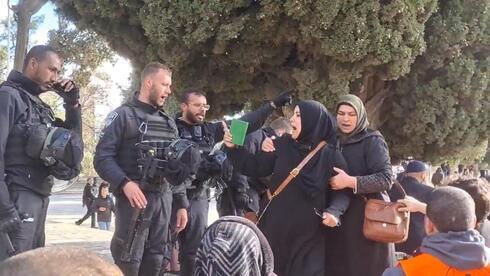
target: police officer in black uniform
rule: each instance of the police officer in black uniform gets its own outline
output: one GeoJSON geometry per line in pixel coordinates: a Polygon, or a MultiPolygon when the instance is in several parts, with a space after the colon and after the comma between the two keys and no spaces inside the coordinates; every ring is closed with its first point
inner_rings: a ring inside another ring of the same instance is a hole
{"type": "Polygon", "coordinates": [[[13,254],[44,246],[44,227],[51,189],[53,182],[52,176],[63,179],[70,179],[78,175],[83,151],[81,139],[81,109],[79,103],[79,90],[70,79],[59,81],[58,77],[62,66],[62,60],[56,50],[48,46],[38,45],[30,49],[25,58],[22,73],[14,70],[9,75],[7,81],[1,84],[0,90],[0,232],[3,238],[0,242],[0,261],[13,254]],[[55,91],[64,99],[65,121],[55,118],[52,109],[40,99],[39,95],[46,91],[55,91]],[[9,238],[13,245],[12,249],[8,244],[9,238]]]}
{"type": "MultiPolygon", "coordinates": [[[[160,270],[163,259],[164,248],[168,240],[168,233],[172,202],[178,207],[176,232],[180,231],[186,227],[188,202],[185,193],[185,182],[197,169],[200,157],[197,148],[183,159],[172,159],[157,168],[162,175],[150,178],[142,168],[146,166],[143,150],[138,145],[149,145],[163,141],[173,141],[178,138],[177,128],[173,119],[163,111],[162,106],[171,93],[171,70],[166,66],[159,63],[149,63],[142,72],[140,89],[130,101],[124,104],[108,115],[104,129],[96,149],[94,161],[94,166],[98,174],[109,183],[116,197],[116,218],[115,231],[111,244],[111,252],[116,264],[120,267],[125,275],[158,275],[160,270]],[[137,207],[141,211],[142,217],[138,219],[141,231],[136,238],[131,239],[132,230],[130,226],[137,207]],[[129,258],[125,257],[129,240],[133,241],[129,258]]],[[[164,160],[160,155],[159,160],[164,160]]]]}
{"type": "MultiPolygon", "coordinates": [[[[204,183],[211,177],[222,174],[224,169],[226,171],[229,169],[222,166],[217,166],[215,161],[207,156],[202,156],[201,163],[197,175],[197,179],[193,181],[192,186],[187,189],[187,194],[190,204],[188,209],[189,215],[189,222],[187,228],[179,234],[180,250],[180,256],[179,256],[181,268],[180,275],[185,276],[192,275],[195,263],[195,255],[200,244],[204,232],[207,226],[207,222],[209,206],[208,196],[209,190],[204,183]]],[[[208,149],[213,147],[216,142],[222,141],[224,134],[223,126],[224,122],[220,122],[212,123],[204,121],[206,112],[210,107],[207,102],[204,92],[195,89],[191,89],[184,92],[181,99],[181,106],[182,116],[176,119],[180,137],[191,140],[197,143],[201,149],[208,149]]],[[[274,109],[284,106],[291,101],[291,97],[289,93],[285,92],[272,101],[262,106],[256,111],[244,115],[241,120],[249,122],[248,132],[259,129],[274,109]]],[[[244,198],[243,201],[248,201],[248,196],[245,188],[242,194],[236,194],[236,198],[244,198]]],[[[207,155],[209,151],[203,154],[207,155]]]]}

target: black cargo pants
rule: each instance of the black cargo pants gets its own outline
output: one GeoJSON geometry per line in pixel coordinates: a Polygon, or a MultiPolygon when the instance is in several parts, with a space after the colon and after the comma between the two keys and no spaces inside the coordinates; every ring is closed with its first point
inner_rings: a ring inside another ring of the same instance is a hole
{"type": "Polygon", "coordinates": [[[121,269],[125,276],[131,276],[136,275],[147,276],[158,275],[161,268],[164,255],[164,249],[168,239],[168,232],[171,213],[172,194],[169,190],[164,192],[144,192],[146,198],[148,203],[144,213],[144,221],[148,227],[143,233],[143,237],[139,237],[136,247],[135,253],[130,262],[125,262],[121,261],[121,255],[124,248],[124,244],[129,238],[128,232],[131,218],[134,210],[125,196],[121,195],[116,198],[116,211],[115,232],[111,244],[111,253],[116,264],[121,269]]]}

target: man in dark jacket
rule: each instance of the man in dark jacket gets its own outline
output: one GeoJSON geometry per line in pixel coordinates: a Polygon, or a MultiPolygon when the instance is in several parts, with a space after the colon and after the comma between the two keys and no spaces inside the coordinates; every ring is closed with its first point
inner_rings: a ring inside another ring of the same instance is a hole
{"type": "MultiPolygon", "coordinates": [[[[209,206],[208,196],[209,192],[205,184],[207,180],[213,177],[222,175],[223,171],[228,171],[223,165],[209,154],[214,145],[223,139],[225,122],[205,122],[205,116],[210,107],[207,103],[205,93],[197,89],[190,89],[182,94],[181,107],[182,115],[176,121],[179,132],[181,138],[190,140],[198,144],[203,154],[197,175],[191,186],[187,189],[187,193],[190,203],[188,210],[190,219],[188,226],[179,236],[180,248],[181,275],[185,276],[193,274],[195,262],[195,255],[201,242],[201,239],[207,226],[207,221],[209,206]]],[[[249,122],[248,132],[254,131],[261,127],[263,123],[275,108],[279,108],[290,102],[291,96],[287,93],[283,93],[275,99],[259,108],[258,110],[244,115],[241,120],[249,122]]],[[[245,205],[248,201],[248,196],[245,189],[243,191],[234,195],[234,200],[237,205],[245,205]]]]}
{"type": "MultiPolygon", "coordinates": [[[[19,253],[31,249],[44,246],[44,227],[51,189],[53,182],[52,176],[61,177],[68,179],[75,177],[79,172],[82,151],[81,134],[81,110],[79,102],[79,90],[70,79],[59,81],[58,77],[62,67],[62,60],[57,51],[48,46],[38,45],[30,49],[25,58],[22,72],[12,71],[5,82],[0,87],[0,232],[8,233],[14,247],[15,253],[19,253]],[[55,91],[64,99],[65,121],[55,118],[52,109],[40,99],[38,95],[47,91],[55,91]],[[49,138],[48,132],[54,133],[58,130],[64,133],[62,137],[58,136],[55,141],[65,145],[58,155],[50,151],[54,135],[49,138]],[[75,163],[64,163],[58,158],[68,155],[69,150],[71,159],[75,163]],[[28,222],[21,224],[21,218],[29,217],[28,222]],[[72,144],[77,135],[77,144],[72,144]],[[56,129],[51,126],[61,127],[56,129]]],[[[7,252],[7,244],[0,244],[0,261],[14,252],[7,252]]]]}
{"type": "Polygon", "coordinates": [[[199,161],[199,153],[191,146],[183,153],[179,152],[173,153],[173,149],[178,147],[174,143],[178,138],[178,131],[174,121],[162,108],[164,103],[171,93],[171,70],[161,63],[149,63],[141,72],[141,87],[133,98],[108,115],[100,140],[97,145],[94,160],[94,168],[101,177],[108,182],[117,199],[115,232],[111,244],[111,252],[115,262],[126,275],[158,275],[163,261],[164,246],[168,241],[168,233],[172,202],[173,200],[177,208],[176,221],[176,232],[181,231],[186,225],[188,204],[183,183],[194,175],[199,161]],[[130,227],[135,221],[139,224],[136,236],[130,227]],[[170,157],[183,155],[179,158],[168,158],[170,157]],[[136,208],[141,210],[139,217],[136,208]]]}
{"type": "Polygon", "coordinates": [[[83,193],[82,200],[83,206],[86,206],[87,210],[86,214],[80,219],[75,222],[75,224],[80,225],[89,217],[91,217],[91,228],[96,228],[95,221],[95,211],[91,208],[93,203],[96,198],[96,193],[94,193],[95,181],[96,177],[92,177],[87,179],[87,182],[84,188],[83,193]]]}
{"type": "MultiPolygon", "coordinates": [[[[433,189],[433,188],[425,184],[428,179],[428,166],[424,163],[417,160],[413,160],[408,164],[405,172],[400,174],[397,179],[405,191],[407,195],[413,197],[419,201],[427,203],[427,197],[433,189]]],[[[424,224],[424,215],[417,212],[411,214],[408,237],[406,242],[395,244],[396,251],[405,253],[411,255],[420,246],[425,235],[424,224]]],[[[395,201],[402,198],[402,197],[395,184],[389,192],[391,200],[395,201]]]]}
{"type": "Polygon", "coordinates": [[[476,223],[475,210],[475,204],[470,195],[463,190],[453,187],[439,187],[429,194],[427,208],[427,214],[424,225],[427,234],[422,243],[419,255],[407,260],[400,261],[397,267],[386,269],[382,276],[421,276],[444,275],[490,275],[490,249],[485,246],[484,239],[474,228],[476,223]]]}

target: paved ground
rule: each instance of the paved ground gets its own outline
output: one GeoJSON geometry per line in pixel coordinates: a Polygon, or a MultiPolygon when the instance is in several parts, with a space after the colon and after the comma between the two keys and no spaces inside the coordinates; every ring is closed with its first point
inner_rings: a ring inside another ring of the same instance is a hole
{"type": "Polygon", "coordinates": [[[94,251],[109,260],[112,261],[109,249],[109,245],[113,232],[111,231],[104,231],[90,228],[90,218],[85,221],[82,225],[77,226],[74,222],[83,216],[86,210],[82,207],[81,200],[81,194],[77,193],[71,194],[63,194],[53,195],[50,199],[50,207],[49,205],[46,227],[46,242],[48,246],[65,245],[70,245],[83,247],[94,251]]]}
{"type": "MultiPolygon", "coordinates": [[[[82,225],[77,226],[74,222],[83,216],[86,210],[81,203],[82,192],[77,190],[69,193],[51,195],[46,226],[46,242],[47,246],[67,245],[83,247],[93,251],[100,255],[109,261],[113,262],[109,248],[110,241],[112,237],[114,225],[114,219],[111,227],[111,231],[106,231],[90,228],[90,218],[85,221],[82,225]]],[[[211,222],[217,219],[216,207],[214,202],[212,202],[210,208],[209,221],[211,222]]]]}

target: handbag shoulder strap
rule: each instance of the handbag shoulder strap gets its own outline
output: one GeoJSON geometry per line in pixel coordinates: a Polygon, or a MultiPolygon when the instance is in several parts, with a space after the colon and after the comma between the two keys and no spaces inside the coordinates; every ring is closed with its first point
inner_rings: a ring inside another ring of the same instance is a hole
{"type": "Polygon", "coordinates": [[[403,196],[404,199],[407,195],[406,192],[403,187],[397,179],[394,180],[394,185],[399,188],[399,189],[401,192],[403,196]]]}
{"type": "Polygon", "coordinates": [[[298,175],[301,170],[310,160],[315,154],[327,144],[325,141],[321,141],[300,163],[299,165],[292,170],[290,172],[288,176],[279,186],[271,195],[270,193],[269,199],[272,199],[280,194],[294,178],[298,175]]]}

